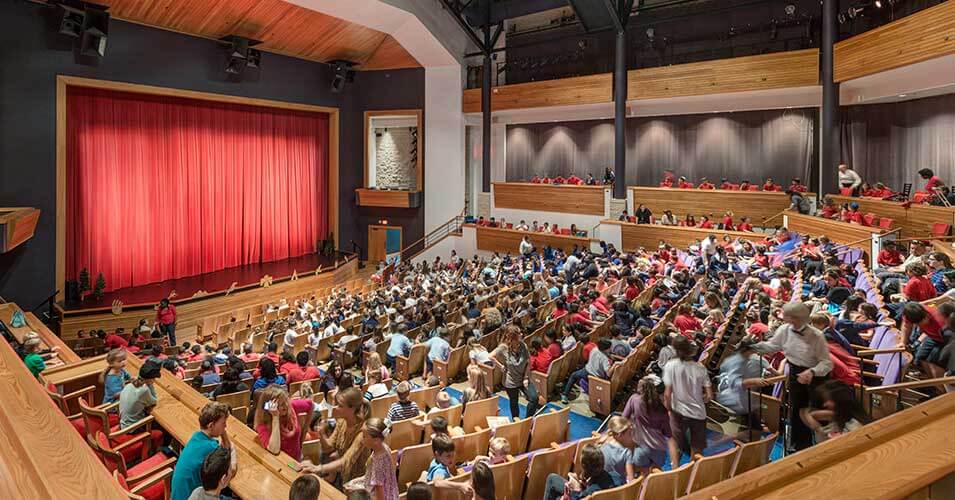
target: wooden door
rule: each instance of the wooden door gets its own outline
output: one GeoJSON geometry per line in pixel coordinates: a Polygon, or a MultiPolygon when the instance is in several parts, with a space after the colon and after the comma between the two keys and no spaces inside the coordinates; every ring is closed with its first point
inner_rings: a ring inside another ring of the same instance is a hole
{"type": "Polygon", "coordinates": [[[368,262],[376,263],[385,260],[394,255],[400,254],[402,233],[402,228],[397,226],[373,225],[368,225],[368,262]]]}

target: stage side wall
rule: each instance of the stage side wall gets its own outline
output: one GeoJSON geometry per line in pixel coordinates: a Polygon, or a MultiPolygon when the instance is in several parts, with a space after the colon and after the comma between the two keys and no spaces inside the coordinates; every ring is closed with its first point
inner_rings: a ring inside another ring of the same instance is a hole
{"type": "MultiPolygon", "coordinates": [[[[56,78],[59,74],[250,97],[340,107],[340,174],[339,247],[350,251],[352,238],[365,248],[366,225],[382,218],[379,212],[356,210],[353,190],[362,183],[363,111],[369,109],[424,107],[424,69],[362,72],[342,95],[329,92],[330,70],[323,64],[264,53],[259,74],[249,73],[242,83],[228,82],[222,70],[225,64],[223,47],[212,41],[115,20],[111,22],[106,58],[86,65],[75,62],[72,46],[54,33],[45,13],[53,10],[27,2],[0,2],[0,16],[6,27],[0,34],[0,166],[0,206],[33,206],[43,210],[34,238],[8,254],[0,254],[0,296],[31,309],[55,289],[55,240],[56,78]]],[[[404,228],[405,241],[422,237],[424,207],[410,211],[390,210],[385,217],[404,228]]]]}

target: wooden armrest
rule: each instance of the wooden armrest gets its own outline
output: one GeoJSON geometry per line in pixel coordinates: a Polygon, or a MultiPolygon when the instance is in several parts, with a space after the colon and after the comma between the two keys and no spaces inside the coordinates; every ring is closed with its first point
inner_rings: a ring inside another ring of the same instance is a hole
{"type": "Polygon", "coordinates": [[[878,349],[874,349],[860,350],[856,352],[857,355],[862,356],[881,354],[898,353],[907,352],[907,349],[904,347],[896,347],[898,348],[878,349]]]}
{"type": "Polygon", "coordinates": [[[853,349],[860,350],[866,350],[870,349],[870,346],[864,346],[850,343],[850,345],[853,349]]]}
{"type": "Polygon", "coordinates": [[[556,450],[561,448],[560,445],[555,442],[551,442],[550,444],[550,448],[556,450]]]}
{"type": "Polygon", "coordinates": [[[111,410],[118,409],[119,405],[119,401],[112,403],[106,403],[96,406],[95,409],[110,412],[111,410]]]}
{"type": "Polygon", "coordinates": [[[178,460],[174,457],[171,457],[166,459],[166,460],[135,476],[131,476],[127,477],[127,481],[129,484],[133,484],[145,479],[160,471],[165,468],[172,470],[173,464],[178,460]]]}
{"type": "MultiPolygon", "coordinates": [[[[129,490],[132,493],[139,495],[147,489],[161,482],[171,479],[173,472],[173,468],[167,468],[160,471],[152,476],[145,479],[136,484],[136,486],[129,490]]],[[[127,478],[127,482],[130,482],[131,478],[127,478]]]]}
{"type": "Polygon", "coordinates": [[[861,364],[873,366],[879,366],[880,364],[879,362],[872,360],[864,358],[855,358],[859,360],[861,364]]]}
{"type": "Polygon", "coordinates": [[[883,377],[883,376],[873,372],[869,372],[863,371],[860,374],[861,377],[869,377],[876,378],[882,381],[883,377]]]}
{"type": "Polygon", "coordinates": [[[150,439],[150,433],[143,432],[136,435],[131,439],[124,442],[113,447],[114,450],[119,451],[123,449],[127,448],[146,439],[150,439]]]}
{"type": "Polygon", "coordinates": [[[91,394],[96,390],[96,386],[88,386],[70,393],[64,394],[61,396],[63,399],[68,401],[79,397],[84,395],[91,394]]]}
{"type": "Polygon", "coordinates": [[[127,434],[131,431],[137,429],[141,427],[146,426],[146,432],[150,431],[152,424],[156,419],[152,416],[147,416],[147,417],[129,426],[110,433],[109,437],[113,438],[117,436],[127,434]]]}

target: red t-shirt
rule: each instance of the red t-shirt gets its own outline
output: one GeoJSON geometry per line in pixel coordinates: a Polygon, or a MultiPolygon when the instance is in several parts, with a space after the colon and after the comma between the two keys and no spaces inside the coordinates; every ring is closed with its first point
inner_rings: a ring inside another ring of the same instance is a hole
{"type": "Polygon", "coordinates": [[[672,188],[673,186],[673,181],[670,179],[666,179],[660,183],[660,187],[668,188],[672,188]]]}
{"type": "Polygon", "coordinates": [[[553,359],[550,353],[547,349],[541,349],[530,356],[531,369],[542,373],[546,373],[553,359]]]}
{"type": "Polygon", "coordinates": [[[716,187],[712,184],[707,182],[705,183],[701,183],[698,187],[698,189],[712,190],[716,187]]]}
{"type": "Polygon", "coordinates": [[[579,185],[583,184],[583,180],[575,175],[573,175],[567,179],[567,184],[579,185]]]}
{"type": "Polygon", "coordinates": [[[104,345],[110,349],[114,349],[125,348],[128,346],[128,342],[122,337],[113,333],[111,333],[105,337],[104,341],[104,345]]]}
{"type": "Polygon", "coordinates": [[[808,190],[807,186],[800,184],[794,184],[790,186],[790,190],[795,192],[804,193],[808,191],[808,190]]]}
{"type": "Polygon", "coordinates": [[[830,375],[832,379],[840,381],[851,386],[860,384],[861,380],[860,367],[858,359],[848,354],[840,344],[829,342],[830,359],[833,365],[830,375]]]}
{"type": "Polygon", "coordinates": [[[593,342],[588,340],[584,345],[583,352],[583,357],[584,361],[585,361],[589,360],[589,356],[591,352],[596,346],[597,345],[593,342]]]}
{"type": "Polygon", "coordinates": [[[881,250],[878,255],[877,260],[880,265],[885,266],[897,266],[903,262],[903,257],[899,251],[881,250]]]}
{"type": "Polygon", "coordinates": [[[826,205],[822,208],[821,215],[824,218],[832,218],[837,215],[839,210],[838,207],[826,205]]]}
{"type": "Polygon", "coordinates": [[[944,186],[944,184],[940,178],[936,176],[932,176],[927,182],[925,186],[925,190],[931,192],[933,188],[940,187],[944,186]]]}
{"type": "MultiPolygon", "coordinates": [[[[945,319],[934,306],[927,306],[925,307],[928,312],[928,316],[923,322],[918,325],[921,332],[936,341],[940,342],[944,342],[944,337],[942,333],[942,330],[945,324],[945,319]]],[[[903,316],[903,324],[909,323],[903,316]]]]}
{"type": "Polygon", "coordinates": [[[678,186],[679,188],[684,189],[689,189],[693,188],[693,184],[686,181],[681,181],[678,186]]]}
{"type": "Polygon", "coordinates": [[[563,353],[560,343],[555,341],[550,344],[547,348],[552,358],[555,359],[561,356],[563,353]]]}
{"type": "Polygon", "coordinates": [[[923,276],[917,276],[915,277],[910,277],[903,288],[903,294],[910,300],[919,302],[933,298],[937,296],[937,290],[929,279],[923,276]]]}
{"type": "Polygon", "coordinates": [[[634,299],[639,295],[640,291],[636,286],[631,285],[626,288],[625,292],[625,296],[628,301],[632,301],[634,299]]]}
{"type": "Polygon", "coordinates": [[[751,232],[753,231],[753,227],[751,224],[747,223],[740,223],[736,228],[737,231],[744,231],[751,232]]]}
{"type": "Polygon", "coordinates": [[[747,330],[747,334],[754,336],[761,341],[764,337],[766,333],[768,333],[769,329],[768,325],[760,322],[756,322],[751,325],[747,330]]]}
{"type": "MultiPolygon", "coordinates": [[[[280,425],[281,439],[280,450],[293,457],[299,457],[301,452],[301,430],[299,426],[297,414],[308,412],[312,407],[312,401],[305,399],[291,399],[290,404],[289,426],[280,425]]],[[[263,423],[256,428],[260,443],[263,447],[267,447],[269,442],[272,430],[271,424],[265,424],[263,423]]]]}
{"type": "Polygon", "coordinates": [[[164,325],[168,325],[174,323],[176,320],[176,309],[174,305],[170,304],[166,309],[157,309],[157,323],[164,325]]]}
{"type": "Polygon", "coordinates": [[[720,185],[720,189],[725,190],[730,190],[734,189],[734,185],[728,182],[725,182],[720,185]]]}
{"type": "Polygon", "coordinates": [[[674,326],[678,328],[681,334],[685,334],[690,331],[696,331],[701,329],[702,325],[698,319],[693,316],[688,315],[678,314],[673,321],[674,326]]]}
{"type": "Polygon", "coordinates": [[[850,210],[847,214],[847,221],[856,223],[864,226],[863,214],[858,211],[852,211],[850,210]]]}
{"type": "Polygon", "coordinates": [[[711,221],[707,220],[706,221],[702,221],[699,225],[700,228],[707,229],[712,229],[713,225],[711,221]]]}
{"type": "Polygon", "coordinates": [[[302,367],[296,365],[285,370],[286,376],[286,380],[289,384],[303,381],[316,379],[320,377],[320,374],[317,368],[313,366],[307,366],[303,369],[302,367]]]}
{"type": "Polygon", "coordinates": [[[537,176],[534,176],[531,180],[530,182],[533,183],[541,183],[541,178],[537,176]]]}

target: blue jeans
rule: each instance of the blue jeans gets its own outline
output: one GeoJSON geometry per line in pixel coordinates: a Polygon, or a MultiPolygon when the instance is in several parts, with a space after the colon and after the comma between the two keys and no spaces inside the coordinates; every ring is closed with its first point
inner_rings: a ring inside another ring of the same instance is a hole
{"type": "Polygon", "coordinates": [[[573,387],[581,380],[587,379],[588,373],[585,368],[581,368],[571,374],[566,385],[564,386],[563,395],[568,398],[573,387]]]}
{"type": "Polygon", "coordinates": [[[175,323],[165,325],[161,324],[160,323],[159,328],[162,333],[166,334],[170,346],[174,346],[178,345],[176,338],[175,331],[175,323]]]}

